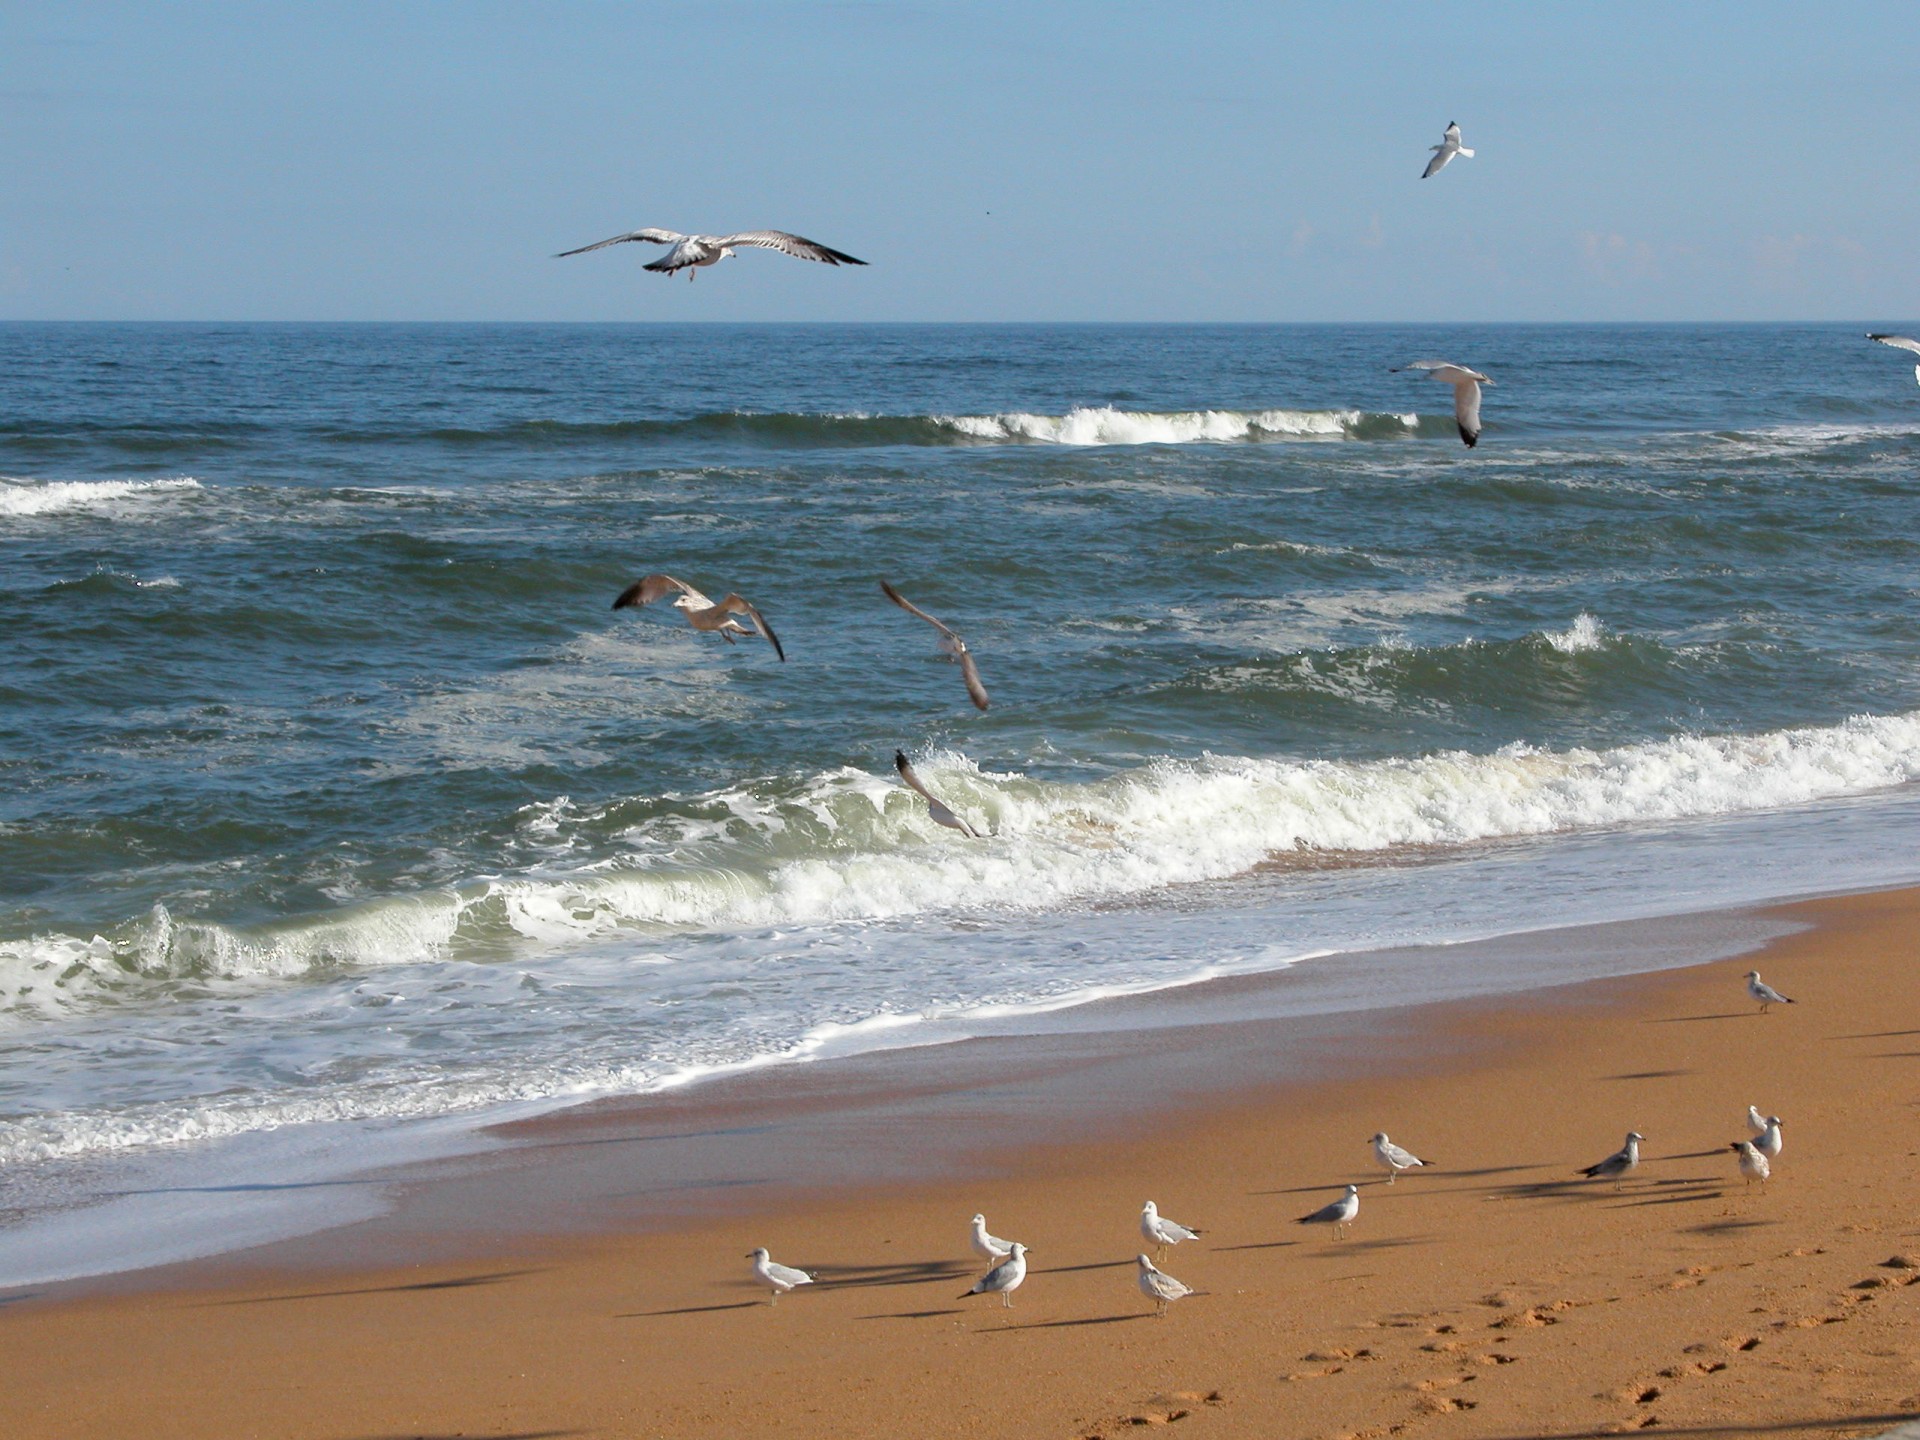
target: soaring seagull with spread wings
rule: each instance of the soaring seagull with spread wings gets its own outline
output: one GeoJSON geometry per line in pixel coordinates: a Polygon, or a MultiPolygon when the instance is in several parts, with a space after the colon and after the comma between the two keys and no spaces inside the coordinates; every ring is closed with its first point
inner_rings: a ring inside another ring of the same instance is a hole
{"type": "Polygon", "coordinates": [[[670,275],[685,268],[691,282],[698,270],[734,256],[736,247],[770,248],[792,257],[834,265],[864,266],[867,262],[791,233],[773,230],[741,232],[725,236],[689,235],[660,228],[645,228],[561,253],[554,258],[563,258],[627,242],[648,242],[672,247],[666,255],[645,265],[646,270],[670,275]]]}
{"type": "Polygon", "coordinates": [[[684,611],[691,626],[696,630],[719,634],[731,644],[737,637],[756,633],[769,642],[782,662],[786,660],[781,643],[756,607],[734,591],[716,603],[687,583],[669,575],[656,573],[647,575],[626,588],[613,602],[613,609],[648,605],[676,590],[681,592],[672,604],[684,611]],[[751,631],[732,617],[743,614],[751,623],[751,631]]]}
{"type": "Polygon", "coordinates": [[[1454,392],[1456,422],[1463,443],[1470,448],[1475,447],[1481,433],[1480,406],[1482,385],[1493,385],[1493,381],[1483,374],[1449,362],[1437,360],[1421,360],[1394,369],[1391,373],[1407,371],[1426,371],[1434,379],[1450,385],[1454,392]]]}
{"type": "MultiPolygon", "coordinates": [[[[1896,334],[1869,332],[1865,338],[1920,355],[1920,340],[1896,334]]],[[[1916,381],[1920,383],[1920,365],[1915,366],[1916,381]]]]}
{"type": "Polygon", "coordinates": [[[1443,143],[1430,147],[1434,153],[1420,178],[1430,178],[1444,168],[1457,154],[1473,159],[1475,150],[1461,146],[1461,130],[1456,122],[1450,122],[1443,133],[1443,143]]]}
{"type": "Polygon", "coordinates": [[[972,702],[981,712],[989,709],[989,696],[980,678],[972,655],[963,639],[951,627],[907,600],[889,583],[882,580],[881,587],[886,596],[900,608],[932,625],[940,633],[936,648],[960,665],[964,683],[972,702]]]}

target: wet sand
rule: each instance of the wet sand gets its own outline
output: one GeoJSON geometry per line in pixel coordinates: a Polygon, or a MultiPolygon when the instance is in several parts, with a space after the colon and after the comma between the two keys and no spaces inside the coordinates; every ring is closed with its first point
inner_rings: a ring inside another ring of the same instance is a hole
{"type": "Polygon", "coordinates": [[[1920,1077],[1919,891],[1796,904],[1762,918],[1806,926],[1734,960],[1509,997],[1283,1020],[1261,1016],[1261,982],[1217,982],[1154,1001],[1154,1025],[979,1041],[731,1080],[663,1097],[585,1107],[511,1129],[508,1154],[421,1172],[388,1222],[117,1281],[0,1296],[1,1433],[10,1436],[982,1435],[1108,1437],[1166,1424],[1183,1434],[1538,1436],[1654,1429],[1695,1434],[1867,1434],[1920,1412],[1920,1236],[1913,1092],[1920,1077]],[[1207,1233],[1169,1256],[1164,1268],[1202,1290],[1159,1321],[1133,1285],[1139,1207],[1146,1198],[1207,1233]],[[964,1240],[972,1212],[1032,1247],[1033,1273],[1010,1309],[961,1294],[978,1271],[964,1240]],[[1786,1149],[1764,1194],[1743,1187],[1730,1150],[1750,1102],[1786,1117],[1786,1149]],[[748,1284],[744,1252],[760,1243],[820,1281],[773,1306],[748,1284]],[[1346,1241],[1290,1223],[1352,1180],[1362,1185],[1362,1213],[1346,1241]],[[1574,1179],[1631,1128],[1648,1136],[1641,1170],[1620,1187],[1574,1179]],[[1387,1186],[1365,1138],[1380,1128],[1437,1163],[1387,1186]],[[1799,1004],[1758,1015],[1739,979],[1754,964],[1799,1004]]]}

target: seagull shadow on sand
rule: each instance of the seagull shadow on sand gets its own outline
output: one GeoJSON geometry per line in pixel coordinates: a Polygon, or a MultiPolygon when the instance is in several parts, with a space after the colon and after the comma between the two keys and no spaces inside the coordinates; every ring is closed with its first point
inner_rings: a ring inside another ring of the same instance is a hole
{"type": "Polygon", "coordinates": [[[762,1308],[766,1302],[758,1300],[745,1300],[733,1302],[672,1308],[643,1312],[625,1312],[616,1314],[614,1318],[624,1319],[635,1318],[650,1318],[708,1313],[742,1309],[762,1308]]]}
{"type": "Polygon", "coordinates": [[[439,1280],[367,1287],[234,1298],[200,1302],[196,1308],[216,1308],[367,1295],[412,1293],[461,1290],[500,1283],[543,1272],[551,1267],[529,1268],[488,1272],[439,1280]]]}
{"type": "Polygon", "coordinates": [[[921,1284],[937,1282],[948,1284],[976,1273],[975,1267],[957,1262],[941,1260],[901,1262],[877,1266],[815,1266],[811,1271],[817,1284],[837,1288],[863,1288],[921,1284]]]}
{"type": "Polygon", "coordinates": [[[861,1320],[920,1320],[969,1313],[959,1307],[927,1310],[885,1313],[855,1317],[861,1320]]]}
{"type": "Polygon", "coordinates": [[[1155,1318],[1152,1312],[1130,1312],[1122,1314],[1077,1319],[1016,1323],[984,1329],[975,1333],[985,1335],[1036,1329],[1073,1328],[1114,1324],[1155,1318]]]}

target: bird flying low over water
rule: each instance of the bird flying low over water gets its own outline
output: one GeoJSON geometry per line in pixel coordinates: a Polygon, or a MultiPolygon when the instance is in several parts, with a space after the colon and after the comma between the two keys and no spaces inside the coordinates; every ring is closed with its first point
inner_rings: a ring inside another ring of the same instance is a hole
{"type": "Polygon", "coordinates": [[[1450,122],[1443,134],[1443,143],[1430,147],[1434,153],[1420,178],[1430,178],[1444,168],[1457,154],[1473,159],[1475,150],[1461,146],[1461,129],[1456,122],[1450,122]]]}
{"type": "Polygon", "coordinates": [[[731,592],[717,604],[685,582],[665,574],[655,573],[646,576],[626,588],[613,602],[613,609],[646,606],[677,589],[680,593],[673,603],[685,612],[689,623],[696,630],[719,634],[731,644],[737,637],[756,633],[769,642],[782,662],[786,660],[781,642],[756,608],[737,593],[731,592]],[[751,631],[732,617],[743,614],[751,623],[751,631]]]}
{"type": "Polygon", "coordinates": [[[963,680],[970,698],[978,710],[985,711],[989,708],[989,697],[982,683],[972,656],[964,640],[949,626],[905,599],[891,584],[882,580],[881,587],[886,596],[899,607],[932,625],[940,634],[936,648],[960,665],[963,680]]]}
{"type": "Polygon", "coordinates": [[[970,838],[983,838],[980,834],[933,795],[920,780],[903,751],[896,750],[895,766],[905,784],[928,802],[930,816],[937,825],[956,830],[970,838]]]}
{"type": "Polygon", "coordinates": [[[698,268],[707,267],[734,256],[736,247],[753,247],[773,249],[791,257],[834,265],[864,266],[867,262],[796,235],[776,230],[740,232],[724,236],[690,235],[658,228],[644,228],[558,254],[555,258],[564,258],[627,242],[645,242],[672,246],[668,253],[642,267],[650,271],[669,275],[685,268],[691,282],[698,268]]]}
{"type": "MultiPolygon", "coordinates": [[[[1897,334],[1869,332],[1865,338],[1913,353],[1920,354],[1920,340],[1897,334]]],[[[1920,363],[1915,366],[1916,382],[1920,384],[1920,363]]]]}
{"type": "Polygon", "coordinates": [[[1423,360],[1394,368],[1391,373],[1410,371],[1425,371],[1434,379],[1450,385],[1454,392],[1456,423],[1463,443],[1470,448],[1476,446],[1481,432],[1480,410],[1481,386],[1495,383],[1483,374],[1449,362],[1437,360],[1423,360]]]}

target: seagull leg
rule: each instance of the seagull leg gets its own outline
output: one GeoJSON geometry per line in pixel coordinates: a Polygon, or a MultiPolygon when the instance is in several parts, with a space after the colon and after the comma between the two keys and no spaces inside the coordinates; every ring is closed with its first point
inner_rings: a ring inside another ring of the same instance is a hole
{"type": "Polygon", "coordinates": [[[1003,1292],[1003,1308],[1012,1308],[1012,1292],[1009,1290],[1003,1292]]]}
{"type": "Polygon", "coordinates": [[[1398,1170],[1390,1167],[1389,1172],[1389,1184],[1392,1185],[1397,1179],[1398,1170]]]}

